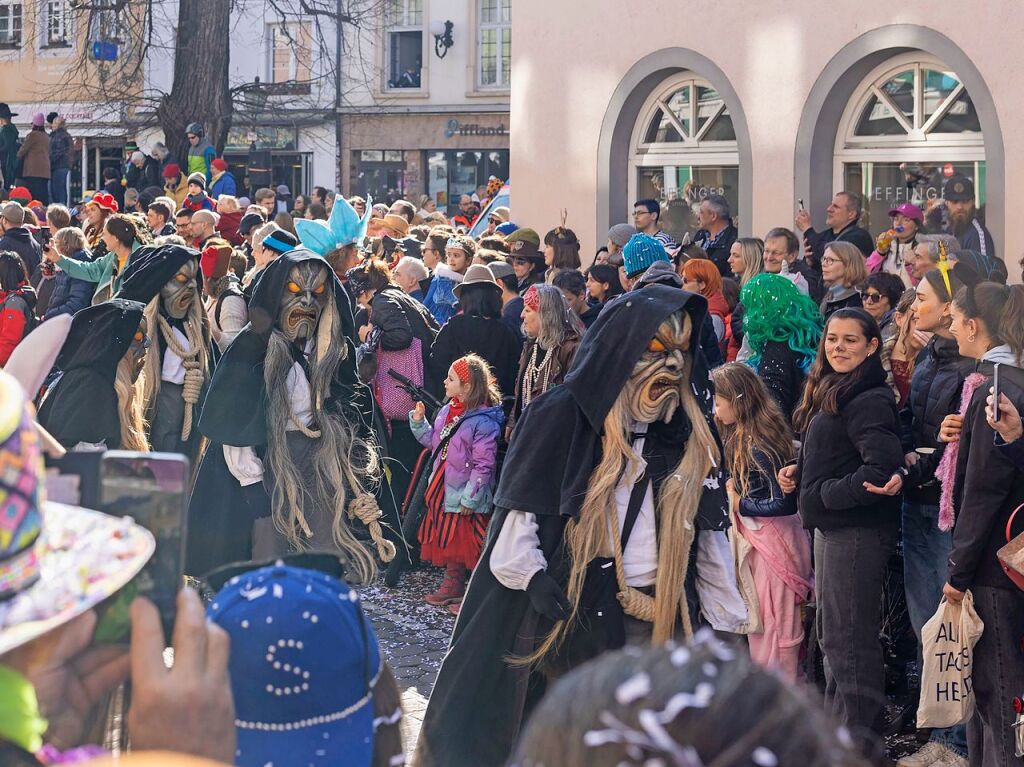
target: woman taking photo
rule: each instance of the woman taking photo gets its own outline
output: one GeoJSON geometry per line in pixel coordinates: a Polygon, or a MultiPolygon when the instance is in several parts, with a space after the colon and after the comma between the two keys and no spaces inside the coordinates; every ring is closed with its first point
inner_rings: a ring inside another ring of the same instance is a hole
{"type": "MultiPolygon", "coordinates": [[[[952,305],[950,330],[962,356],[980,360],[979,371],[966,377],[961,400],[962,430],[958,441],[946,446],[937,474],[943,484],[939,505],[939,525],[945,529],[953,525],[948,577],[942,593],[950,602],[959,602],[969,589],[984,630],[973,651],[972,677],[977,709],[968,724],[971,764],[1016,764],[1013,724],[1014,713],[1007,703],[1020,694],[1019,683],[1024,677],[1024,656],[1018,643],[1024,635],[1024,595],[1003,572],[996,553],[1005,543],[1009,517],[1024,498],[1024,475],[997,446],[992,430],[987,423],[987,403],[994,364],[1000,364],[1000,391],[1019,410],[1024,404],[1024,373],[1021,369],[1024,352],[1024,287],[984,282],[972,284],[978,277],[959,266],[955,270],[967,285],[958,291],[952,305]]],[[[1019,518],[1015,533],[1021,532],[1019,518]]]]}
{"type": "Polygon", "coordinates": [[[80,261],[63,256],[57,250],[50,248],[43,253],[46,260],[57,265],[72,278],[96,284],[92,300],[93,305],[111,298],[120,289],[123,272],[131,255],[142,246],[151,242],[149,233],[139,226],[132,216],[115,213],[105,220],[102,237],[106,252],[90,261],[80,261]]]}
{"type": "Polygon", "coordinates": [[[861,309],[839,309],[827,321],[816,360],[807,379],[802,401],[794,416],[794,426],[803,439],[798,462],[779,471],[779,484],[786,494],[799,489],[799,508],[804,527],[814,531],[815,590],[817,599],[816,635],[824,657],[827,709],[856,736],[860,732],[880,732],[886,698],[882,647],[879,642],[882,594],[887,563],[894,552],[898,537],[900,497],[872,494],[864,485],[885,486],[904,463],[894,394],[886,384],[881,362],[882,337],[874,320],[861,309]]]}
{"type": "Polygon", "coordinates": [[[822,260],[822,275],[827,288],[825,295],[821,303],[821,312],[826,322],[832,313],[842,308],[854,308],[863,306],[860,289],[866,281],[868,276],[864,257],[855,245],[845,242],[832,242],[826,247],[822,260]]]}
{"type": "Polygon", "coordinates": [[[583,324],[567,303],[560,289],[547,285],[534,285],[524,295],[523,331],[526,338],[521,355],[515,389],[515,401],[508,429],[510,433],[521,414],[531,401],[562,381],[570,367],[584,331],[583,324]]]}
{"type": "Polygon", "coordinates": [[[762,273],[750,280],[741,291],[741,301],[745,307],[746,342],[752,354],[745,362],[755,369],[764,382],[770,394],[789,421],[798,402],[807,372],[815,360],[822,326],[817,308],[809,297],[805,295],[787,278],[778,274],[762,273]]]}

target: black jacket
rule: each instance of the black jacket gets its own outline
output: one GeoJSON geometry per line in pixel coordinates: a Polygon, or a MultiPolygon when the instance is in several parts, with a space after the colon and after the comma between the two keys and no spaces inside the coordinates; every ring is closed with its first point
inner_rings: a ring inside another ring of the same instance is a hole
{"type": "Polygon", "coordinates": [[[713,261],[723,276],[732,277],[732,272],[728,262],[728,258],[731,247],[738,237],[738,230],[731,223],[720,235],[718,240],[711,244],[712,237],[708,231],[701,229],[694,234],[694,241],[698,244],[708,242],[707,246],[702,245],[707,253],[707,258],[713,261]]]}
{"type": "Polygon", "coordinates": [[[835,294],[826,291],[820,305],[820,310],[826,323],[832,314],[840,309],[847,308],[863,308],[863,301],[860,292],[855,288],[847,288],[835,294]]]}
{"type": "Polygon", "coordinates": [[[835,241],[849,242],[857,246],[864,256],[867,259],[876,247],[873,239],[868,231],[857,226],[855,221],[836,234],[831,228],[819,233],[812,228],[805,231],[803,235],[805,242],[811,245],[811,268],[820,273],[822,257],[825,249],[828,244],[835,241]]]}
{"type": "Polygon", "coordinates": [[[975,362],[960,355],[956,340],[934,336],[916,358],[908,400],[901,412],[903,451],[908,454],[918,448],[935,449],[933,454],[918,454],[917,463],[909,468],[904,484],[904,492],[908,501],[938,506],[941,488],[934,475],[946,445],[937,439],[939,428],[946,415],[957,412],[964,379],[974,370],[975,362]]]}
{"type": "Polygon", "coordinates": [[[439,328],[437,322],[425,307],[395,285],[388,285],[376,292],[371,302],[371,321],[374,327],[381,330],[380,348],[386,351],[400,351],[408,348],[415,337],[420,340],[425,371],[429,359],[430,351],[439,328]]]}
{"type": "Polygon", "coordinates": [[[759,362],[757,371],[772,397],[782,410],[784,415],[791,420],[793,412],[800,400],[805,374],[800,365],[800,356],[790,348],[787,343],[775,341],[767,341],[759,362]]]}
{"type": "Polygon", "coordinates": [[[778,484],[777,473],[781,467],[774,464],[763,451],[755,448],[755,455],[758,465],[758,470],[750,473],[746,495],[740,499],[739,515],[751,517],[778,517],[791,515],[797,513],[797,493],[784,494],[778,484]]]}
{"type": "Polygon", "coordinates": [[[821,273],[813,268],[802,258],[798,257],[789,267],[790,272],[803,276],[808,286],[808,292],[811,299],[820,304],[825,292],[825,288],[821,273]]]}
{"type": "Polygon", "coordinates": [[[9,228],[0,240],[0,250],[6,250],[15,252],[21,257],[25,265],[29,277],[33,276],[41,261],[42,255],[41,247],[31,234],[27,226],[9,228]]]}
{"type": "MultiPolygon", "coordinates": [[[[949,555],[949,584],[962,591],[977,585],[1013,590],[1017,588],[1005,575],[997,559],[997,551],[1006,544],[1006,528],[1010,515],[1024,499],[1024,474],[996,444],[986,420],[986,402],[991,384],[992,364],[982,362],[978,370],[989,377],[975,390],[965,415],[955,474],[954,505],[956,512],[952,549],[949,555]]],[[[1001,390],[1019,410],[1024,409],[1024,371],[1004,363],[1000,370],[1001,390]]]]}
{"type": "Polygon", "coordinates": [[[474,353],[484,358],[491,367],[503,396],[514,396],[522,344],[521,338],[503,319],[457,314],[442,327],[431,348],[426,380],[428,390],[443,400],[444,388],[443,382],[452,363],[457,359],[470,353],[474,353]]]}
{"type": "Polygon", "coordinates": [[[864,481],[880,486],[885,485],[903,464],[903,454],[899,436],[899,423],[894,394],[887,384],[878,353],[861,364],[871,366],[860,385],[840,400],[837,416],[821,412],[813,417],[803,439],[798,464],[800,492],[799,505],[802,520],[805,528],[832,529],[854,527],[877,527],[898,522],[902,497],[874,495],[863,488],[864,481]]]}

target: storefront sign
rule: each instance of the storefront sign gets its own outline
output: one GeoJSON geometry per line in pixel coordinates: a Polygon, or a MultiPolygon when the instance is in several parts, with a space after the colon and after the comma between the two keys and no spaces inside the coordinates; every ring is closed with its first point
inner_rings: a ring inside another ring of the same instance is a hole
{"type": "Polygon", "coordinates": [[[935,200],[941,196],[941,189],[930,185],[923,188],[918,186],[912,189],[905,186],[877,186],[872,188],[870,197],[871,201],[899,203],[905,201],[919,203],[923,200],[935,200]]]}
{"type": "Polygon", "coordinates": [[[508,135],[508,129],[504,123],[500,123],[495,127],[489,127],[478,124],[465,124],[455,119],[450,119],[447,123],[444,135],[446,139],[450,139],[456,136],[501,136],[508,135]]]}

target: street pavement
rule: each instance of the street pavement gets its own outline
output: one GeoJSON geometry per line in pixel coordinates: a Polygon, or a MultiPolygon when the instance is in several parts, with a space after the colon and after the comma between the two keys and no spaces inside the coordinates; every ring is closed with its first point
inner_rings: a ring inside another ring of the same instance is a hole
{"type": "Polygon", "coordinates": [[[405,572],[397,588],[390,589],[382,585],[367,587],[361,591],[364,610],[374,626],[381,649],[395,676],[401,691],[404,712],[403,735],[407,753],[411,755],[422,723],[423,714],[455,622],[455,617],[444,608],[433,607],[422,600],[425,594],[436,590],[442,578],[442,568],[422,568],[405,572]]]}

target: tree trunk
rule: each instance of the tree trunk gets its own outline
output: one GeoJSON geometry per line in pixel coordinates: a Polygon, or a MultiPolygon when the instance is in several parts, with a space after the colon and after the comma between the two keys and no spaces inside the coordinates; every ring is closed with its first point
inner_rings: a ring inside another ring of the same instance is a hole
{"type": "Polygon", "coordinates": [[[223,150],[232,121],[232,104],[229,86],[231,0],[179,0],[179,5],[173,85],[158,108],[158,115],[169,150],[185,172],[189,145],[186,135],[186,125],[198,121],[219,155],[223,150]]]}

